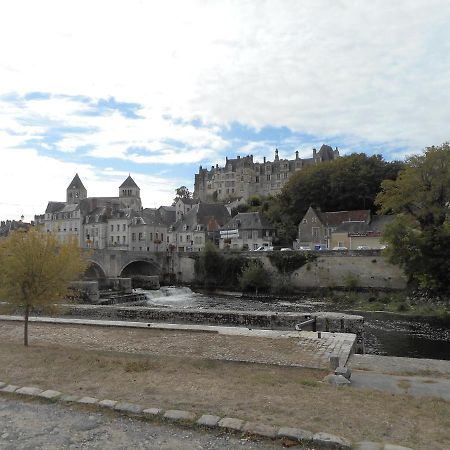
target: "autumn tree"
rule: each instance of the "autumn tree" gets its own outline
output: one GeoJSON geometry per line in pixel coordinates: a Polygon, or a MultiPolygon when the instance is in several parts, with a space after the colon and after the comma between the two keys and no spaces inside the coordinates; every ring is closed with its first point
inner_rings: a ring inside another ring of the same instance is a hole
{"type": "Polygon", "coordinates": [[[391,262],[395,263],[403,267],[411,282],[423,288],[450,293],[449,275],[450,271],[450,225],[449,221],[450,205],[450,147],[447,142],[440,146],[427,147],[422,154],[413,156],[407,159],[405,168],[401,170],[396,180],[387,180],[383,182],[381,191],[377,197],[377,203],[382,213],[393,213],[397,215],[395,221],[385,228],[384,239],[388,245],[386,252],[391,262]]]}
{"type": "Polygon", "coordinates": [[[11,311],[22,310],[24,315],[24,345],[28,346],[28,328],[29,316],[32,311],[50,309],[67,296],[70,282],[80,277],[87,268],[87,264],[75,239],[61,243],[53,233],[43,233],[35,229],[31,229],[27,231],[16,231],[0,242],[0,297],[11,311]]]}

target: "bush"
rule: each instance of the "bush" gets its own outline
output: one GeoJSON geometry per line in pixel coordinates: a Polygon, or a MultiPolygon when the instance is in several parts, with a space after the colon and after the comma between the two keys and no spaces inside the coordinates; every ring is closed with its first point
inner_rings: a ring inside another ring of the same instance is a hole
{"type": "Polygon", "coordinates": [[[245,291],[253,290],[257,296],[259,290],[266,290],[270,285],[270,275],[259,260],[250,260],[242,272],[242,274],[239,278],[241,288],[245,291]]]}
{"type": "Polygon", "coordinates": [[[344,278],[344,285],[347,289],[352,290],[356,289],[359,285],[359,277],[356,275],[350,272],[348,272],[346,276],[344,278]]]}

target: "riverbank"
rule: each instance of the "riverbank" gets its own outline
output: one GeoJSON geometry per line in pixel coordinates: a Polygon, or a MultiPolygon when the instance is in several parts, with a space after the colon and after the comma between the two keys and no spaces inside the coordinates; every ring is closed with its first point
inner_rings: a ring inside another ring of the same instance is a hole
{"type": "MultiPolygon", "coordinates": [[[[202,413],[206,411],[220,416],[237,417],[276,426],[281,424],[308,429],[314,432],[326,430],[353,441],[364,440],[390,442],[420,450],[439,450],[450,446],[449,429],[450,401],[428,398],[417,399],[403,393],[397,394],[354,388],[337,389],[321,382],[327,371],[199,358],[196,354],[187,355],[183,348],[186,344],[186,336],[170,332],[159,334],[152,330],[134,331],[80,326],[60,327],[33,324],[30,328],[30,348],[21,346],[22,326],[9,324],[0,326],[0,361],[0,380],[24,386],[49,386],[68,394],[106,398],[202,413]],[[140,340],[147,347],[136,349],[136,339],[140,340]]],[[[192,352],[206,350],[223,354],[223,350],[213,343],[210,336],[196,333],[192,352]]],[[[255,352],[258,348],[250,344],[248,351],[255,352]]],[[[227,348],[241,348],[242,344],[231,346],[227,344],[227,348]]]]}

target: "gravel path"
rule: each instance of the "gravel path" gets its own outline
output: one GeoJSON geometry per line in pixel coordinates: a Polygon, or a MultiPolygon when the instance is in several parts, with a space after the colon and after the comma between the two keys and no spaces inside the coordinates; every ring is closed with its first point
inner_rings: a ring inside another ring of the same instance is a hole
{"type": "Polygon", "coordinates": [[[251,450],[280,448],[274,443],[266,441],[253,442],[224,434],[220,435],[211,433],[185,429],[179,427],[145,422],[127,417],[90,412],[60,405],[25,401],[12,398],[0,397],[0,446],[1,450],[36,449],[54,450],[67,449],[144,449],[172,450],[208,449],[242,449],[251,450]]]}

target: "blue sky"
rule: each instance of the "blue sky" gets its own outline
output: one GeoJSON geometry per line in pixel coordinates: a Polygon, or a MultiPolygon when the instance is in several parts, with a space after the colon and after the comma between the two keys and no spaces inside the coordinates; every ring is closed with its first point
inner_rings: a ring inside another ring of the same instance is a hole
{"type": "Polygon", "coordinates": [[[272,158],[276,147],[281,157],[292,158],[297,149],[302,157],[310,157],[313,148],[326,143],[346,154],[356,151],[381,154],[387,159],[398,159],[449,140],[450,131],[450,3],[446,0],[412,0],[364,2],[341,0],[229,1],[109,2],[26,0],[0,4],[0,43],[0,70],[0,218],[18,218],[23,213],[27,219],[44,210],[48,200],[64,200],[66,188],[75,173],[79,173],[90,195],[114,195],[129,172],[140,186],[145,207],[171,203],[175,188],[185,184],[191,189],[198,166],[222,165],[226,156],[253,154],[255,159],[272,158]]]}

